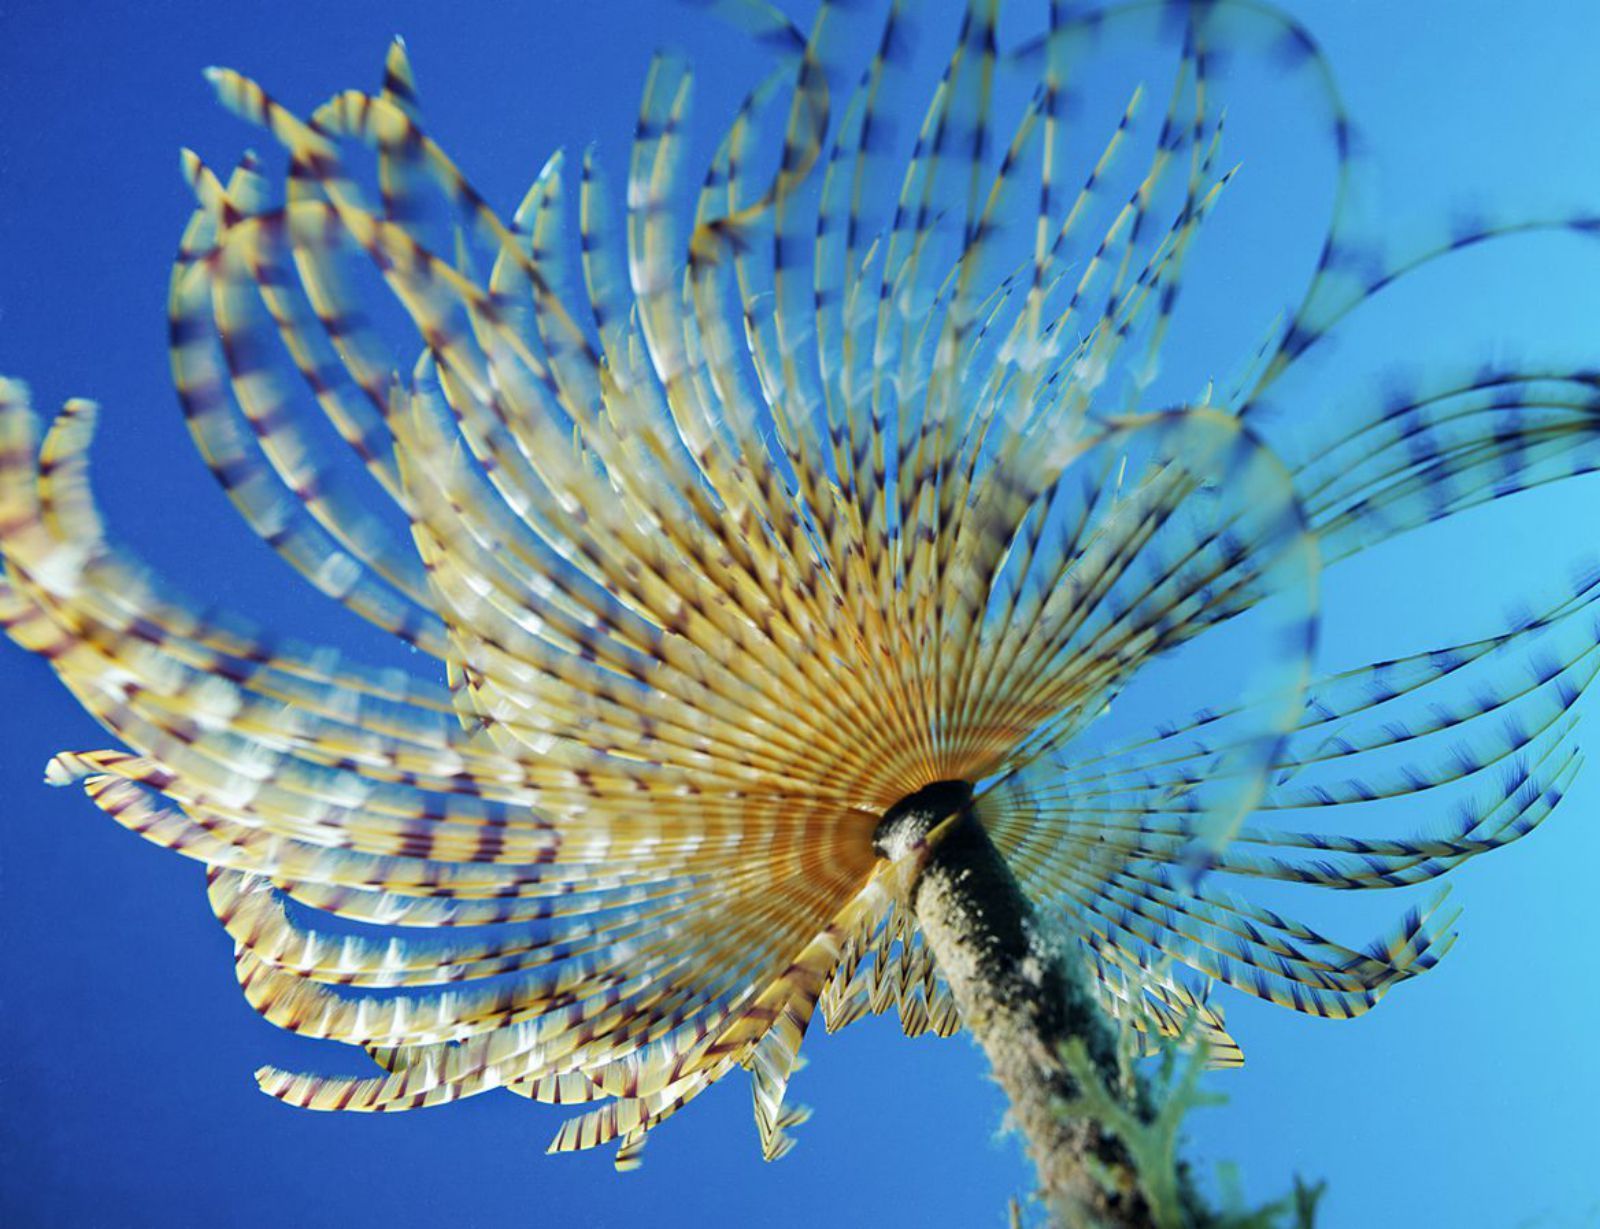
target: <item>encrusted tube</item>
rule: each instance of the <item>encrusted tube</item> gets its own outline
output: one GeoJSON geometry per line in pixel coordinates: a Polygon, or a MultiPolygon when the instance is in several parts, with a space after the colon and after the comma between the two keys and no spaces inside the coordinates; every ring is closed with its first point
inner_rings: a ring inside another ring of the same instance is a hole
{"type": "Polygon", "coordinates": [[[912,890],[912,905],[923,934],[960,1009],[964,1025],[987,1054],[994,1076],[1009,1098],[1012,1122],[1024,1137],[1053,1223],[1063,1226],[1151,1226],[1156,1224],[1138,1184],[1133,1161],[1121,1140],[1095,1122],[1064,1111],[1083,1091],[1062,1057],[1063,1046],[1080,1039],[1104,1086],[1142,1100],[1135,1078],[1123,1066],[1115,1033],[1065,944],[1049,940],[1007,864],[970,808],[971,787],[963,782],[941,782],[904,799],[886,814],[877,831],[878,846],[889,856],[903,855],[926,841],[926,860],[912,890]]]}

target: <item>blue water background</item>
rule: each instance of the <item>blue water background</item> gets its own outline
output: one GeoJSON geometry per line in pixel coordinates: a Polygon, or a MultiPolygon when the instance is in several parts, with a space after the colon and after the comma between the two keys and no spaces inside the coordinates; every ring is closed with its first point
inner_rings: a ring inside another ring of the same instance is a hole
{"type": "MultiPolygon", "coordinates": [[[[6,647],[0,663],[0,1224],[20,1226],[685,1225],[996,1226],[1029,1177],[979,1053],[965,1041],[904,1040],[892,1020],[811,1037],[792,1095],[817,1109],[792,1156],[773,1166],[760,1162],[744,1079],[728,1079],[653,1137],[640,1173],[614,1176],[608,1154],[544,1157],[559,1111],[500,1094],[429,1112],[374,1117],[302,1114],[259,1095],[249,1074],[261,1063],[356,1071],[350,1055],[283,1035],[254,1015],[235,989],[228,942],[206,908],[200,867],[130,837],[74,792],[47,790],[40,771],[52,752],[107,743],[38,661],[6,647]]],[[[431,127],[493,203],[509,209],[552,148],[598,141],[601,158],[620,174],[648,56],[662,43],[682,47],[701,71],[696,128],[708,141],[760,67],[742,39],[708,17],[646,0],[505,3],[13,3],[0,3],[0,371],[28,379],[42,408],[81,394],[105,406],[93,473],[113,533],[193,595],[388,663],[405,656],[309,592],[237,520],[192,450],[168,384],[163,303],[168,266],[191,201],[176,169],[181,144],[221,166],[264,138],[216,106],[199,70],[220,63],[248,71],[303,109],[343,86],[374,87],[388,37],[408,37],[431,127]]],[[[1456,876],[1464,937],[1441,967],[1355,1023],[1320,1022],[1221,992],[1249,1065],[1208,1081],[1231,1100],[1190,1120],[1191,1155],[1234,1164],[1251,1199],[1280,1193],[1294,1172],[1330,1181],[1323,1225],[1573,1226],[1600,1222],[1600,963],[1594,938],[1600,792],[1590,771],[1546,829],[1456,876]]],[[[1572,1],[1338,0],[1298,6],[1339,70],[1377,185],[1366,205],[1399,232],[1467,215],[1600,203],[1600,80],[1593,71],[1600,6],[1572,1]]],[[[1344,666],[1494,630],[1521,594],[1552,594],[1594,546],[1594,482],[1523,496],[1389,546],[1328,576],[1323,661],[1344,666]]],[[[1246,166],[1195,262],[1196,312],[1176,333],[1168,371],[1188,384],[1230,372],[1314,260],[1327,165],[1325,135],[1279,94],[1241,87],[1229,106],[1246,166]]],[[[1572,238],[1528,238],[1467,255],[1425,278],[1338,346],[1332,370],[1523,354],[1600,367],[1600,248],[1572,238]]],[[[1313,920],[1360,940],[1403,904],[1310,901],[1313,920]]],[[[951,13],[933,13],[927,38],[944,39],[951,13]]]]}

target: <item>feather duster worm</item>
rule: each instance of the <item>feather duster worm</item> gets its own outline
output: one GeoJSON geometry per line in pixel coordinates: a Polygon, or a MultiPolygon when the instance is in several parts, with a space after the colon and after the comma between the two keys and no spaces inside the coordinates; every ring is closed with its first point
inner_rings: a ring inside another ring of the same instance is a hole
{"type": "Polygon", "coordinates": [[[552,1151],[616,1144],[619,1167],[635,1164],[648,1132],[735,1067],[750,1072],[763,1155],[781,1156],[805,1112],[785,1099],[802,1038],[818,1008],[828,1028],[895,1010],[908,1034],[957,1032],[961,1018],[907,907],[920,853],[875,843],[882,816],[932,784],[968,782],[975,814],[1036,907],[1066,915],[1107,1013],[1146,1038],[1196,1032],[1220,1064],[1241,1058],[1205,988],[1215,981],[1305,1013],[1349,1018],[1437,961],[1453,935],[1437,894],[1374,943],[1352,948],[1230,889],[1261,878],[1341,890],[1419,885],[1525,834],[1552,811],[1576,770],[1571,707],[1597,669],[1593,581],[1507,634],[1317,678],[1312,663],[1321,570],[1377,541],[1513,491],[1590,469],[1600,425],[1588,376],[1530,369],[1442,372],[1405,399],[1295,426],[1291,449],[1261,407],[1286,373],[1366,300],[1435,255],[1500,234],[1487,226],[1389,262],[1373,262],[1336,214],[1310,287],[1238,384],[1168,408],[1140,404],[1199,232],[1227,186],[1210,57],[1241,45],[1292,53],[1321,85],[1342,169],[1350,134],[1332,81],[1300,27],[1250,3],[1050,10],[1047,34],[1003,56],[993,0],[974,0],[909,151],[883,136],[907,4],[892,0],[858,85],[843,91],[836,6],[824,3],[808,33],[759,4],[725,4],[779,60],[723,135],[696,188],[686,184],[689,72],[663,57],[646,83],[619,222],[595,161],[552,158],[511,217],[498,215],[424,129],[404,48],[394,45],[378,93],[345,92],[301,118],[235,71],[210,72],[218,96],[286,152],[282,186],[252,157],[224,177],[186,155],[196,199],[169,292],[172,372],[196,444],[241,517],[313,587],[442,664],[442,678],[365,668],[190,605],[106,539],[85,479],[95,407],[71,401],[41,435],[20,384],[0,384],[0,619],[127,749],[62,753],[48,768],[125,827],[206,865],[210,905],[234,942],[239,983],[255,1010],[292,1033],[364,1047],[381,1070],[362,1080],[260,1070],[264,1091],[307,1109],[411,1110],[497,1089],[583,1109],[556,1134],[552,1151]],[[1063,82],[1108,29],[1177,17],[1182,65],[1153,125],[1136,95],[1095,162],[1066,173],[1063,82]],[[1216,663],[1218,706],[1138,735],[1107,734],[1106,710],[1146,664],[1227,623],[1248,629],[1250,651],[1216,663]],[[1450,832],[1379,839],[1342,835],[1345,807],[1455,786],[1473,793],[1450,832]],[[313,400],[390,505],[369,507],[305,427],[313,400]],[[995,79],[1020,66],[1038,85],[1012,126],[998,127],[995,79]],[[396,349],[356,285],[376,278],[415,334],[396,349]]]}

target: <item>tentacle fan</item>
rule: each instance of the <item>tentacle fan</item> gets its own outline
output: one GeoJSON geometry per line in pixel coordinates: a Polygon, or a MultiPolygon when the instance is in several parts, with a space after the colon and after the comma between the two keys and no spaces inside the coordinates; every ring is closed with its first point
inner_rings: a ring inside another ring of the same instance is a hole
{"type": "Polygon", "coordinates": [[[42,434],[20,384],[0,385],[0,617],[125,748],[60,754],[48,773],[145,838],[201,862],[249,1003],[285,1030],[365,1048],[378,1066],[368,1079],[259,1071],[266,1093],[314,1110],[401,1111],[497,1090],[584,1109],[556,1134],[554,1151],[617,1144],[619,1166],[635,1163],[647,1132],[737,1066],[750,1071],[764,1155],[780,1156],[804,1115],[785,1095],[815,1009],[829,1028],[893,1009],[909,1034],[957,1032],[962,1021],[905,904],[907,866],[874,850],[875,825],[896,802],[938,781],[970,782],[978,814],[1031,897],[1071,924],[1109,1012],[1151,1039],[1196,1026],[1219,1063],[1242,1057],[1206,987],[1215,981],[1305,1013],[1348,1018],[1435,963],[1451,940],[1450,911],[1431,895],[1375,943],[1349,946],[1249,898],[1261,878],[1341,891],[1417,885],[1527,833],[1553,809],[1576,771],[1572,706],[1598,669],[1592,580],[1507,634],[1319,678],[1313,658],[1322,571],[1375,542],[1515,490],[1591,468],[1600,425],[1593,375],[1537,370],[1451,371],[1403,400],[1322,418],[1260,412],[1287,371],[1366,301],[1438,251],[1368,259],[1339,207],[1312,285],[1239,384],[1175,406],[1142,403],[1192,253],[1231,180],[1211,73],[1219,50],[1286,50],[1321,93],[1341,168],[1350,130],[1324,62],[1299,26],[1255,4],[1049,6],[1045,35],[1002,51],[995,0],[975,0],[905,150],[884,133],[905,81],[908,0],[890,0],[863,66],[826,1],[807,32],[758,2],[725,4],[776,59],[691,183],[688,69],[663,56],[647,80],[621,202],[593,157],[551,158],[513,212],[497,213],[425,129],[404,47],[392,46],[380,90],[344,92],[302,117],[236,71],[210,72],[218,97],[282,152],[221,174],[186,155],[196,200],[169,288],[172,372],[195,443],[242,518],[312,586],[428,658],[414,673],[367,668],[195,607],[107,538],[85,478],[95,407],[71,401],[42,434]],[[1135,95],[1093,159],[1071,171],[1064,122],[1068,78],[1102,40],[1149,27],[1179,51],[1163,97],[1135,95]],[[1245,631],[1210,668],[1216,706],[1140,734],[1106,718],[1141,670],[1225,625],[1245,631]],[[1456,806],[1448,827],[1418,835],[1355,836],[1350,814],[1402,794],[1456,806]],[[996,78],[1021,71],[1038,87],[1004,125],[996,78]],[[353,453],[342,465],[307,427],[314,406],[353,453]]]}

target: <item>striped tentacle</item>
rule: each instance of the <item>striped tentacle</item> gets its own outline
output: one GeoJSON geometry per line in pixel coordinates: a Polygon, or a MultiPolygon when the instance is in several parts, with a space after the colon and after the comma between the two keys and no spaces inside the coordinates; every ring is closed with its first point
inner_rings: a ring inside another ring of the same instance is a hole
{"type": "MultiPolygon", "coordinates": [[[[252,293],[228,267],[239,260],[224,243],[224,225],[242,215],[239,206],[198,158],[188,155],[185,168],[201,204],[186,231],[170,284],[168,307],[171,371],[197,449],[250,527],[317,588],[383,629],[437,656],[444,656],[436,621],[419,604],[414,565],[383,545],[386,533],[369,518],[355,515],[345,503],[331,507],[327,474],[304,460],[312,453],[295,430],[291,414],[271,375],[267,347],[240,319],[252,293]]],[[[261,232],[283,229],[281,214],[246,229],[244,243],[262,243],[261,232]]]]}
{"type": "MultiPolygon", "coordinates": [[[[1559,802],[1578,767],[1567,712],[1595,674],[1594,637],[1587,612],[1594,586],[1587,580],[1545,615],[1510,633],[1337,675],[1314,686],[1299,728],[1285,743],[1260,803],[1265,811],[1337,806],[1427,791],[1499,774],[1500,780],[1463,808],[1452,833],[1396,839],[1301,832],[1247,822],[1210,865],[1220,873],[1342,888],[1403,886],[1435,879],[1467,859],[1525,836],[1559,802]],[[1329,785],[1314,780],[1314,769],[1344,771],[1399,747],[1407,764],[1385,780],[1366,773],[1329,785]],[[1520,678],[1503,667],[1507,654],[1521,650],[1526,663],[1520,678]],[[1417,755],[1434,744],[1446,747],[1431,767],[1417,755]]],[[[1426,910],[1404,920],[1393,937],[1361,953],[1342,947],[1307,926],[1191,879],[1183,869],[1198,829],[1186,800],[1232,736],[1237,711],[1203,713],[1190,724],[1111,754],[1063,755],[1058,771],[1006,782],[985,797],[979,810],[1030,891],[1090,915],[1086,927],[1104,926],[1115,942],[1134,940],[1212,977],[1298,1009],[1325,1014],[1363,1010],[1395,980],[1430,968],[1449,941],[1443,924],[1424,925],[1426,910]]]]}
{"type": "Polygon", "coordinates": [[[1130,1030],[1141,1055],[1157,1053],[1164,1042],[1197,1040],[1206,1046],[1208,1065],[1218,1068],[1243,1066],[1244,1053],[1227,1030],[1224,1014],[1207,1000],[1204,990],[1197,991],[1173,976],[1167,962],[1154,960],[1146,951],[1135,953],[1093,936],[1085,937],[1096,988],[1106,1013],[1130,1030]]]}

